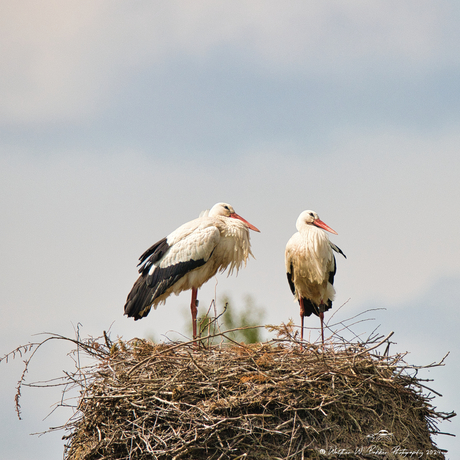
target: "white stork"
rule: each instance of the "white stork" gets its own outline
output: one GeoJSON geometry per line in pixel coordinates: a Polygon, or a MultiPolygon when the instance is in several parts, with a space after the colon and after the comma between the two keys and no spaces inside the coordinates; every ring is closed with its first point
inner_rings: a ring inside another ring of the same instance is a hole
{"type": "Polygon", "coordinates": [[[324,332],[323,328],[324,312],[331,308],[335,293],[333,283],[336,270],[336,262],[333,250],[341,254],[346,258],[345,254],[335,245],[331,243],[327,235],[322,229],[337,235],[334,230],[320,220],[316,212],[308,210],[302,212],[299,216],[296,223],[297,232],[291,237],[286,246],[285,255],[285,262],[288,281],[292,292],[300,305],[301,327],[301,338],[303,342],[304,317],[309,316],[313,313],[320,317],[322,341],[324,346],[324,332]]]}
{"type": "Polygon", "coordinates": [[[140,256],[139,269],[140,275],[128,296],[124,309],[124,314],[137,320],[147,316],[152,306],[156,308],[158,304],[163,303],[173,293],[177,295],[184,290],[192,289],[191,304],[193,339],[197,336],[196,318],[197,314],[197,290],[219,271],[223,272],[229,266],[229,276],[234,270],[238,271],[242,264],[246,264],[249,255],[253,256],[250,246],[249,229],[259,232],[257,228],[238,215],[231,206],[225,203],[218,203],[198,218],[184,224],[149,248],[140,256]]]}

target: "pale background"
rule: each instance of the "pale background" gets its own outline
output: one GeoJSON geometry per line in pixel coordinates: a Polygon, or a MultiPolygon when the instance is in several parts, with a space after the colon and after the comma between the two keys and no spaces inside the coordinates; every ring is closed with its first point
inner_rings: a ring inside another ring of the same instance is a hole
{"type": "MultiPolygon", "coordinates": [[[[242,308],[248,293],[266,312],[266,324],[299,319],[284,273],[284,248],[301,210],[312,209],[339,234],[330,238],[349,256],[338,260],[336,309],[350,299],[335,317],[343,320],[371,308],[387,308],[363,315],[375,319],[356,326],[365,338],[376,326],[382,335],[394,330],[392,353],[410,351],[406,359],[413,364],[430,364],[451,351],[445,366],[422,374],[442,396],[433,403],[443,411],[458,410],[460,262],[459,239],[460,217],[460,4],[456,1],[234,1],[19,1],[0,1],[0,309],[0,357],[21,344],[44,339],[36,333],[51,332],[73,337],[78,323],[82,337],[98,336],[110,328],[112,338],[152,337],[163,341],[169,330],[187,334],[189,293],[174,298],[138,323],[123,316],[123,304],[136,276],[137,258],[147,247],[218,201],[226,201],[262,231],[251,235],[255,257],[237,277],[218,276],[217,296],[230,295],[235,309],[242,308]]],[[[14,411],[15,387],[24,366],[20,356],[8,363],[0,362],[0,457],[5,460],[46,460],[63,457],[62,431],[38,437],[29,435],[64,423],[72,412],[61,408],[45,419],[60,395],[60,389],[23,389],[21,422],[14,411]]],[[[47,343],[31,364],[26,381],[48,380],[74,368],[67,344],[47,343]]],[[[460,458],[457,438],[442,436],[435,438],[451,459],[460,458]]],[[[215,279],[200,291],[201,306],[209,304],[214,294],[215,279]]],[[[459,420],[441,424],[441,431],[459,434],[459,420]]],[[[316,327],[317,317],[306,323],[316,327]]]]}

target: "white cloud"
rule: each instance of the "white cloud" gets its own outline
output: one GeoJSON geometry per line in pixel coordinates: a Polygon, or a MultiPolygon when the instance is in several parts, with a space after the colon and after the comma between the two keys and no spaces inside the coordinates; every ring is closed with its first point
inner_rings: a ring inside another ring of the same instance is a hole
{"type": "Polygon", "coordinates": [[[98,88],[91,81],[94,71],[90,66],[95,62],[86,60],[85,56],[91,55],[92,43],[97,21],[101,19],[98,13],[97,2],[87,3],[83,10],[77,3],[48,0],[40,3],[25,1],[3,3],[0,18],[1,53],[3,57],[1,67],[1,95],[2,99],[1,118],[8,123],[34,121],[38,123],[70,116],[80,115],[91,107],[91,96],[98,88]]]}
{"type": "Polygon", "coordinates": [[[357,78],[363,70],[391,72],[392,63],[420,66],[445,65],[448,60],[458,59],[458,53],[451,53],[458,34],[455,7],[448,3],[380,1],[370,3],[359,1],[327,3],[323,2],[291,2],[288,7],[276,1],[223,2],[203,1],[192,2],[176,1],[163,2],[67,1],[47,0],[39,4],[28,1],[7,2],[2,5],[0,28],[2,61],[0,65],[2,106],[0,110],[0,118],[4,123],[59,122],[81,118],[104,105],[111,92],[141,69],[161,66],[181,56],[205,61],[225,49],[272,73],[298,72],[310,75],[326,75],[338,73],[343,78],[357,78]]]}

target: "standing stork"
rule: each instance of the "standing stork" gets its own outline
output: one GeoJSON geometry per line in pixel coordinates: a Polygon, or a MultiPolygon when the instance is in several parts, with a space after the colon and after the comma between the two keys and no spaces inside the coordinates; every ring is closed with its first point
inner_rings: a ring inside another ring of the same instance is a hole
{"type": "Polygon", "coordinates": [[[292,292],[300,305],[301,327],[301,338],[303,342],[304,317],[313,314],[319,316],[321,323],[321,330],[322,342],[324,346],[324,332],[323,328],[324,312],[330,309],[335,295],[335,290],[333,286],[334,277],[336,272],[336,262],[333,250],[341,254],[346,258],[345,254],[336,245],[332,244],[323,229],[336,235],[338,233],[321,221],[317,213],[313,211],[308,210],[302,212],[297,219],[296,226],[298,232],[291,237],[286,246],[285,255],[285,260],[288,282],[292,292]]]}
{"type": "Polygon", "coordinates": [[[183,291],[192,289],[190,309],[192,316],[193,340],[197,338],[197,290],[219,271],[223,272],[229,266],[229,276],[234,270],[238,271],[242,264],[246,265],[249,255],[253,256],[250,246],[249,229],[259,232],[257,228],[236,213],[232,207],[225,203],[216,203],[209,212],[205,212],[198,218],[184,224],[149,248],[140,256],[139,271],[140,275],[128,296],[124,309],[124,314],[137,320],[147,316],[152,306],[156,309],[157,305],[164,302],[173,293],[177,295],[183,291]]]}

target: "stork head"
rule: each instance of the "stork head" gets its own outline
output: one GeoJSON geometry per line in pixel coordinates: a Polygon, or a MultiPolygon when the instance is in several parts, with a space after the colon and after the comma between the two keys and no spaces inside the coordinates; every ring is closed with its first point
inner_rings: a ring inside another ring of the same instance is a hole
{"type": "Polygon", "coordinates": [[[218,216],[233,218],[237,219],[245,223],[248,228],[255,231],[260,232],[258,229],[236,213],[231,205],[224,203],[218,203],[213,206],[209,212],[209,217],[218,216]]]}
{"type": "Polygon", "coordinates": [[[313,225],[334,234],[338,233],[335,231],[322,221],[320,219],[316,212],[310,210],[306,210],[301,213],[298,218],[296,224],[297,229],[299,232],[304,228],[309,225],[313,225]]]}
{"type": "Polygon", "coordinates": [[[218,216],[230,217],[233,212],[234,214],[234,210],[232,206],[226,203],[218,203],[213,206],[209,212],[209,217],[218,216]]]}

